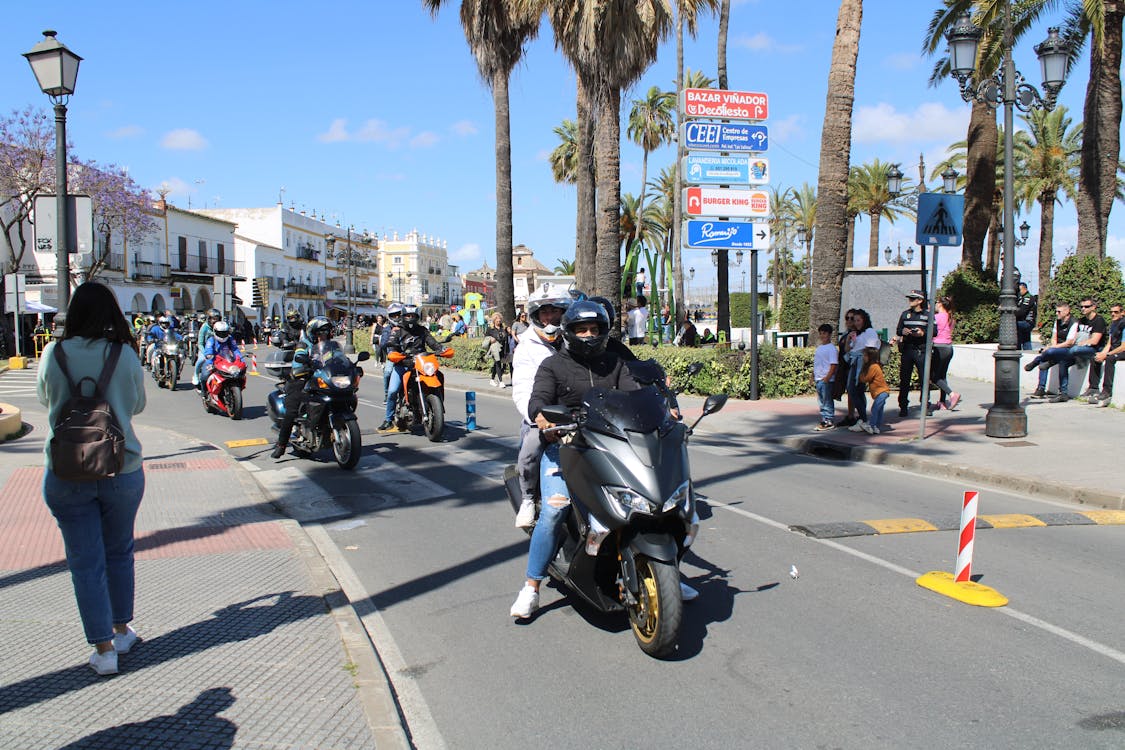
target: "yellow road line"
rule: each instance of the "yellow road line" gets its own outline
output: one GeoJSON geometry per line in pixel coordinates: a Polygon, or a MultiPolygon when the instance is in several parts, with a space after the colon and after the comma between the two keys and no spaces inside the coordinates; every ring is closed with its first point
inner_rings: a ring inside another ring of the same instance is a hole
{"type": "Polygon", "coordinates": [[[231,448],[248,447],[253,446],[266,445],[270,444],[270,440],[263,438],[256,438],[252,439],[247,439],[228,441],[225,443],[226,447],[231,448]]]}
{"type": "Polygon", "coordinates": [[[861,522],[873,527],[879,534],[909,533],[927,531],[938,531],[938,527],[922,519],[914,518],[901,518],[896,519],[865,520],[861,522]]]}
{"type": "Polygon", "coordinates": [[[1084,511],[1080,513],[1098,524],[1105,525],[1125,525],[1125,511],[1119,510],[1093,510],[1089,511],[1084,511]]]}
{"type": "Polygon", "coordinates": [[[1005,514],[983,515],[983,514],[978,517],[987,522],[994,528],[1012,528],[1043,527],[1048,525],[1045,522],[1033,516],[1025,514],[1005,514]]]}

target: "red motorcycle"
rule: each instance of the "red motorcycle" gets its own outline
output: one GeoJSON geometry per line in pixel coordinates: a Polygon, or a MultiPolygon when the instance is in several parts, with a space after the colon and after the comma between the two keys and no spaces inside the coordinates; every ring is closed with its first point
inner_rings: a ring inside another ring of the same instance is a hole
{"type": "Polygon", "coordinates": [[[212,362],[212,367],[205,380],[201,393],[204,406],[208,413],[228,414],[234,421],[241,418],[243,406],[243,391],[246,386],[246,364],[242,359],[230,360],[217,355],[212,362]]]}

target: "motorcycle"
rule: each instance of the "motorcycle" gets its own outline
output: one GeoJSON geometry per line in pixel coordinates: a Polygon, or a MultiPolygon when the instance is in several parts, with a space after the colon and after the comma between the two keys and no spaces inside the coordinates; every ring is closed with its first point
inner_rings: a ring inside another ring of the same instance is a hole
{"type": "Polygon", "coordinates": [[[174,390],[178,381],[183,362],[182,355],[182,342],[170,340],[156,342],[153,358],[152,376],[159,386],[174,390]]]}
{"type": "MultiPolygon", "coordinates": [[[[370,358],[369,352],[361,352],[354,363],[343,352],[337,343],[331,341],[317,347],[311,355],[312,372],[304,388],[306,397],[294,425],[290,443],[296,451],[313,454],[330,443],[336,461],[342,469],[352,469],[358,464],[362,448],[361,435],[356,416],[358,388],[363,371],[358,364],[370,358]]],[[[293,352],[289,350],[287,358],[283,356],[267,364],[267,368],[280,379],[267,399],[267,411],[273,424],[278,426],[285,412],[284,390],[288,375],[293,352]]]]}
{"type": "MultiPolygon", "coordinates": [[[[694,428],[703,417],[721,410],[728,397],[722,393],[707,397],[702,414],[690,427],[671,417],[663,370],[654,362],[630,362],[630,370],[643,387],[633,392],[593,388],[585,394],[581,408],[573,411],[560,404],[542,409],[543,415],[556,426],[549,430],[561,433],[560,468],[572,497],[572,510],[563,524],[563,543],[548,569],[549,575],[601,612],[626,612],[637,644],[646,654],[664,658],[676,649],[682,617],[679,563],[697,537],[699,525],[686,445],[694,428]]],[[[515,465],[504,472],[505,487],[513,510],[518,510],[522,498],[515,465]]]]}
{"type": "Polygon", "coordinates": [[[241,419],[243,406],[243,391],[246,386],[246,364],[242,359],[229,360],[219,355],[212,360],[212,366],[205,378],[200,392],[205,410],[209,413],[227,414],[234,420],[241,419]]]}
{"type": "MultiPolygon", "coordinates": [[[[448,347],[439,353],[425,352],[413,356],[413,365],[403,373],[403,384],[395,410],[394,422],[400,431],[408,431],[413,424],[421,424],[430,441],[437,442],[441,440],[444,429],[444,376],[440,371],[438,357],[450,358],[454,357],[454,350],[448,347]]],[[[400,352],[388,352],[387,359],[397,365],[409,356],[400,352]]]]}

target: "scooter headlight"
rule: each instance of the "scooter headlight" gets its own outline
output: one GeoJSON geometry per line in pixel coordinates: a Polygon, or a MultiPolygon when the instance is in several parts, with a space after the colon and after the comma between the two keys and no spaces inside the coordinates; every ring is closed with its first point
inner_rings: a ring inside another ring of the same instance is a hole
{"type": "Polygon", "coordinates": [[[351,387],[352,383],[352,378],[348,375],[335,375],[330,378],[332,384],[335,388],[339,388],[341,389],[351,387]]]}
{"type": "Polygon", "coordinates": [[[665,502],[662,508],[662,512],[669,512],[677,507],[681,507],[686,511],[689,507],[691,496],[690,480],[687,480],[678,487],[669,497],[665,502]]]}
{"type": "Polygon", "coordinates": [[[652,509],[650,501],[644,496],[631,489],[623,487],[607,486],[603,487],[608,498],[622,517],[626,518],[633,512],[637,512],[651,515],[652,509]]]}
{"type": "Polygon", "coordinates": [[[437,366],[435,362],[425,361],[422,366],[422,371],[424,375],[428,376],[432,376],[436,374],[437,370],[437,366]]]}

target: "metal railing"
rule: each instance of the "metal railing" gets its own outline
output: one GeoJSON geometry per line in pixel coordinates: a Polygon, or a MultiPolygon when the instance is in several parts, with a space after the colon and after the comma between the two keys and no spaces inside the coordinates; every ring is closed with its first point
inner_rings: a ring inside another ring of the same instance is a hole
{"type": "Polygon", "coordinates": [[[145,278],[159,280],[167,279],[170,275],[170,264],[156,263],[145,261],[135,258],[132,268],[132,273],[135,278],[145,278]]]}
{"type": "Polygon", "coordinates": [[[236,264],[233,258],[225,258],[221,264],[218,259],[202,255],[189,254],[185,256],[173,255],[171,268],[173,272],[235,275],[235,268],[236,264]]]}

